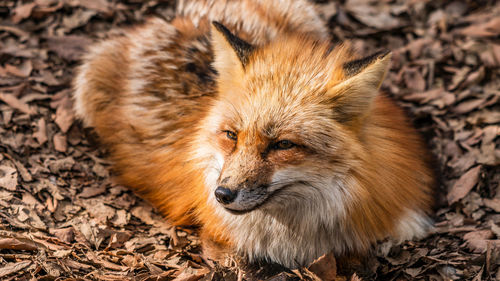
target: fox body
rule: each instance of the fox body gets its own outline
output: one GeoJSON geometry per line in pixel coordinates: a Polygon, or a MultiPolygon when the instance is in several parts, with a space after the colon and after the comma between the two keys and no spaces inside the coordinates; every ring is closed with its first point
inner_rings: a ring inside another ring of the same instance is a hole
{"type": "Polygon", "coordinates": [[[428,216],[434,179],[428,164],[426,148],[399,108],[378,90],[390,63],[390,54],[377,54],[360,59],[345,45],[331,47],[326,29],[310,3],[303,1],[208,0],[204,1],[179,1],[176,16],[170,23],[156,18],[119,36],[94,45],[84,59],[75,79],[75,110],[86,125],[94,127],[102,144],[107,147],[118,180],[152,202],[171,221],[177,225],[198,224],[204,245],[210,253],[238,252],[251,260],[264,259],[290,267],[306,265],[322,254],[333,252],[338,255],[366,252],[376,241],[388,237],[401,240],[424,236],[431,223],[428,216]]]}

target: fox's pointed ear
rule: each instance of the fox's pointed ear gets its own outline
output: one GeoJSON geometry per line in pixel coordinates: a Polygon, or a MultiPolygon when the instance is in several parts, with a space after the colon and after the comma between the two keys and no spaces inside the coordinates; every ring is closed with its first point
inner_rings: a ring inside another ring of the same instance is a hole
{"type": "Polygon", "coordinates": [[[254,49],[252,45],[243,40],[230,32],[225,26],[218,22],[213,21],[211,30],[212,44],[214,55],[214,68],[221,74],[242,74],[246,65],[247,65],[249,57],[254,49]]]}
{"type": "Polygon", "coordinates": [[[390,51],[380,51],[373,54],[363,58],[354,60],[348,62],[343,64],[343,70],[346,77],[351,77],[359,73],[365,68],[374,62],[378,59],[380,59],[388,55],[390,55],[390,51]]]}
{"type": "Polygon", "coordinates": [[[368,112],[374,99],[378,94],[380,87],[389,67],[392,53],[386,52],[384,53],[377,53],[368,57],[346,63],[343,66],[346,79],[334,86],[329,91],[329,98],[332,103],[334,108],[335,118],[341,122],[349,122],[358,120],[368,112]]]}

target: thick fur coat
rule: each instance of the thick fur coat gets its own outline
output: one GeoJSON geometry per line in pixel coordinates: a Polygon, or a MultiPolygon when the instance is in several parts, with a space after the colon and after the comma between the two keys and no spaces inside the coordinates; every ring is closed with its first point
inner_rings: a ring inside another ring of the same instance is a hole
{"type": "Polygon", "coordinates": [[[155,18],[121,36],[108,39],[93,46],[84,59],[75,79],[75,110],[86,125],[94,128],[101,142],[109,151],[113,172],[121,182],[152,202],[170,221],[178,225],[195,224],[201,227],[200,233],[206,250],[215,257],[224,252],[238,252],[251,260],[264,259],[290,267],[304,266],[328,251],[339,255],[365,252],[378,240],[391,237],[400,241],[423,236],[431,224],[428,213],[432,199],[433,179],[425,146],[401,110],[378,90],[390,64],[390,54],[377,54],[360,60],[347,45],[331,46],[326,29],[310,3],[302,0],[285,1],[249,0],[208,0],[204,1],[179,1],[177,16],[170,22],[155,18]]]}

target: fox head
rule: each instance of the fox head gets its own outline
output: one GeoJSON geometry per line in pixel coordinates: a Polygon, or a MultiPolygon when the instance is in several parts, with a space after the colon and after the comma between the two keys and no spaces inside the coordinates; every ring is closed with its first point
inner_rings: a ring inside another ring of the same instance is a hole
{"type": "Polygon", "coordinates": [[[211,32],[214,59],[213,66],[218,73],[217,84],[217,94],[200,126],[199,154],[203,154],[207,164],[206,180],[210,190],[210,200],[234,214],[248,213],[257,209],[265,210],[273,209],[282,210],[284,206],[293,206],[294,202],[317,198],[324,201],[326,196],[349,196],[342,188],[342,181],[361,156],[363,124],[370,115],[370,108],[387,71],[391,55],[379,53],[363,59],[355,59],[348,47],[342,45],[334,48],[327,42],[314,41],[305,35],[299,36],[285,35],[264,46],[254,46],[236,36],[220,23],[213,22],[211,32]]]}

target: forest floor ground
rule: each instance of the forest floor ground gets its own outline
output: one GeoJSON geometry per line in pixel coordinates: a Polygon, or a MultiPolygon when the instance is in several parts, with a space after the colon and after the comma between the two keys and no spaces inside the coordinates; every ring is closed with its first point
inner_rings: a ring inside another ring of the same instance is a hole
{"type": "MultiPolygon", "coordinates": [[[[224,266],[214,264],[203,257],[195,228],[173,228],[151,206],[124,187],[115,184],[107,169],[108,165],[93,133],[73,117],[71,81],[85,46],[107,36],[109,31],[143,22],[146,17],[158,16],[168,20],[173,17],[175,3],[171,1],[42,0],[24,1],[0,0],[0,280],[233,280],[251,278],[253,273],[235,265],[224,266]]],[[[435,155],[441,182],[438,192],[438,205],[435,217],[435,230],[425,239],[394,246],[382,241],[362,265],[347,272],[328,255],[312,267],[291,271],[277,269],[267,277],[271,280],[315,279],[326,272],[340,280],[361,279],[369,280],[500,280],[500,274],[500,70],[500,5],[495,1],[458,1],[347,0],[343,1],[318,1],[318,10],[327,23],[334,41],[350,40],[361,53],[368,54],[381,50],[391,50],[393,54],[392,66],[382,88],[405,109],[435,155]]]]}

